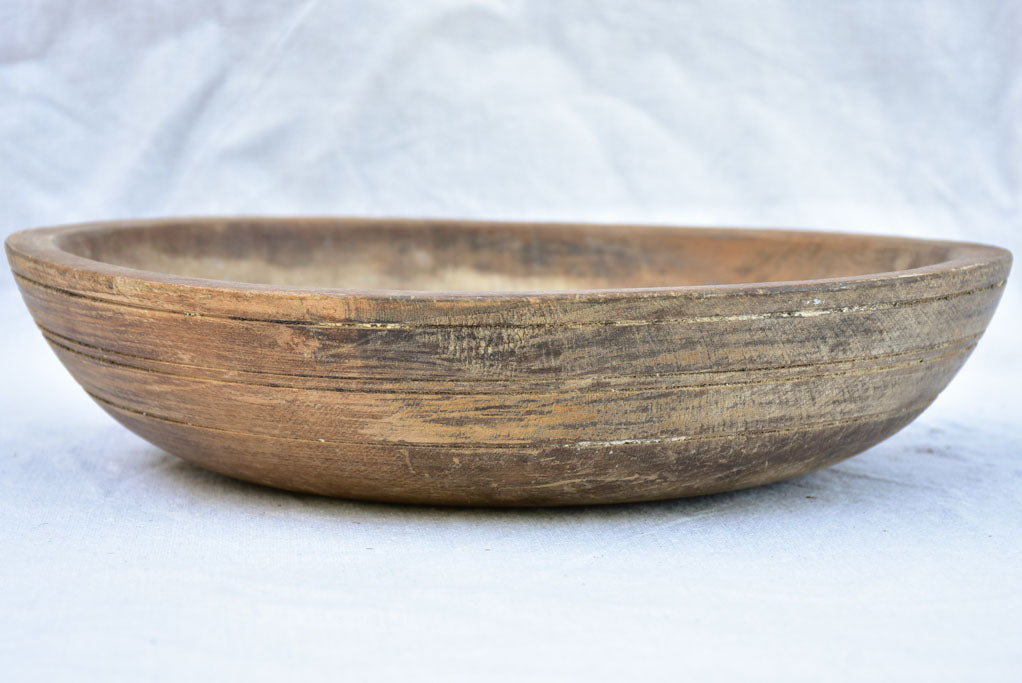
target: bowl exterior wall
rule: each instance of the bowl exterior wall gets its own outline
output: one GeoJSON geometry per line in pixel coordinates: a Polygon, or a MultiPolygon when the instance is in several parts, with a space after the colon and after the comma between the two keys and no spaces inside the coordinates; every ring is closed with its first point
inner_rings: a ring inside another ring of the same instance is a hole
{"type": "Polygon", "coordinates": [[[112,416],[159,447],[209,469],[265,485],[363,499],[442,504],[555,505],[638,501],[718,492],[782,480],[824,467],[868,448],[905,426],[935,398],[959,369],[987,326],[1002,292],[1009,264],[1000,261],[906,278],[772,289],[548,298],[454,302],[423,297],[400,302],[342,297],[318,296],[307,314],[273,315],[274,302],[255,293],[247,315],[228,315],[204,303],[202,288],[165,294],[166,287],[61,270],[12,249],[11,262],[21,292],[42,333],[80,384],[112,416]]]}

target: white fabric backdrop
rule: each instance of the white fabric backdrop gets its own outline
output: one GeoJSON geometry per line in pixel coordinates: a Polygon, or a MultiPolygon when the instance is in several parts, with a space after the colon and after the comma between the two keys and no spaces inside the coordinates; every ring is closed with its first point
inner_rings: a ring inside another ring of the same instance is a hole
{"type": "MultiPolygon", "coordinates": [[[[1011,1],[677,2],[590,0],[375,2],[3,0],[0,14],[0,234],[35,225],[100,218],[209,213],[318,213],[798,226],[978,240],[1022,250],[1022,3],[1011,1]]],[[[184,465],[123,430],[88,401],[45,347],[3,267],[0,298],[0,670],[5,680],[271,679],[316,673],[362,679],[610,679],[755,676],[761,679],[1016,680],[1022,661],[1022,464],[1020,458],[1019,276],[1010,282],[995,322],[961,375],[922,418],[891,440],[836,468],[780,485],[701,499],[609,508],[547,511],[467,511],[361,504],[282,493],[228,480],[184,465]]]]}

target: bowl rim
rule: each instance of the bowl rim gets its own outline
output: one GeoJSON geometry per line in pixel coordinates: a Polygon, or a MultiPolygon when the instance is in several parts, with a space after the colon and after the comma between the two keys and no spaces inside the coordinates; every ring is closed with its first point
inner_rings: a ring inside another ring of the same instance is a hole
{"type": "Polygon", "coordinates": [[[1000,265],[1010,269],[1012,254],[1007,249],[987,244],[963,241],[809,229],[678,225],[657,223],[598,223],[387,217],[330,216],[242,215],[222,216],[190,216],[90,221],[33,228],[14,232],[4,242],[14,276],[32,280],[15,269],[12,255],[52,268],[81,273],[114,283],[155,284],[192,291],[241,296],[264,295],[307,296],[343,299],[450,302],[467,301],[511,301],[528,302],[548,300],[604,301],[617,298],[751,296],[808,291],[846,290],[859,285],[875,286],[897,281],[926,279],[957,271],[1000,265]],[[619,231],[636,229],[720,233],[735,237],[765,237],[787,239],[809,236],[838,239],[848,238],[911,246],[948,248],[950,258],[916,268],[812,279],[646,287],[586,288],[559,290],[428,290],[353,288],[268,284],[178,275],[114,264],[77,255],[58,244],[61,237],[72,234],[117,229],[140,229],[186,223],[230,224],[255,222],[405,225],[454,227],[478,230],[496,230],[528,227],[583,231],[588,230],[619,231]]]}

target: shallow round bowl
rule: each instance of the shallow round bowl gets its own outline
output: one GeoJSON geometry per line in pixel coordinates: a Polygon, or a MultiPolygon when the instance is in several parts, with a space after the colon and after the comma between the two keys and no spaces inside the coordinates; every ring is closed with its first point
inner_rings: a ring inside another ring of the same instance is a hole
{"type": "Polygon", "coordinates": [[[908,424],[940,393],[978,342],[1001,295],[1012,257],[1003,249],[972,244],[810,232],[397,220],[230,218],[96,223],[19,232],[6,241],[10,264],[32,315],[63,363],[91,396],[120,423],[167,451],[209,469],[246,480],[288,489],[362,499],[462,505],[558,505],[636,501],[719,492],[773,482],[823,468],[870,447],[908,424]]]}

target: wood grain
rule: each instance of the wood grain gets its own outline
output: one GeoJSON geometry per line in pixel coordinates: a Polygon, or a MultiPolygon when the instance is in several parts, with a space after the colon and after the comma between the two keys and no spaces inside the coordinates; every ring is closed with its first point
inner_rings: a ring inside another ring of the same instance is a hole
{"type": "Polygon", "coordinates": [[[353,498],[460,505],[555,505],[635,501],[715,492],[776,481],[827,466],[873,445],[904,426],[936,398],[975,347],[1000,298],[1012,259],[1006,250],[974,244],[809,232],[414,220],[231,218],[96,223],[25,231],[7,239],[9,261],[25,300],[48,343],[86,391],[116,419],[160,447],[207,468],[267,485],[353,498]]]}

